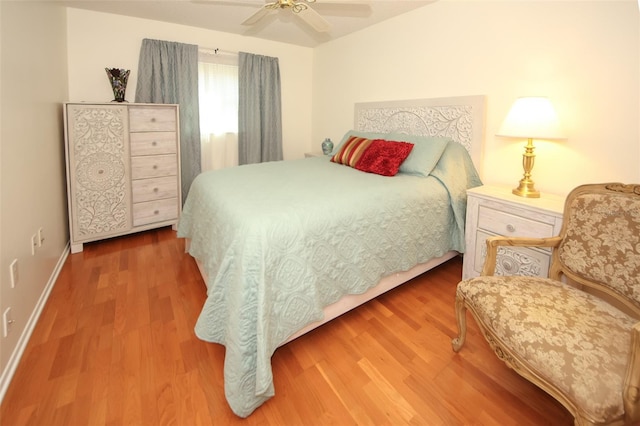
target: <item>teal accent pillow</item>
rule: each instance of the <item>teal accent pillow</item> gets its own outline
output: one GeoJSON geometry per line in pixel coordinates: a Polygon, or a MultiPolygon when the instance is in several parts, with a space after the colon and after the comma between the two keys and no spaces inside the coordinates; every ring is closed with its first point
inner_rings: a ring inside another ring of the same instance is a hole
{"type": "Polygon", "coordinates": [[[408,158],[404,161],[400,167],[400,173],[427,177],[436,166],[447,146],[451,142],[455,143],[452,139],[444,137],[434,137],[413,135],[391,134],[388,137],[393,140],[408,142],[414,144],[414,148],[408,158]]]}
{"type": "Polygon", "coordinates": [[[381,139],[390,141],[407,142],[414,144],[414,146],[406,160],[400,165],[399,172],[406,174],[427,177],[435,167],[449,142],[453,142],[452,138],[414,135],[410,135],[401,133],[380,133],[351,130],[344,135],[341,141],[334,149],[334,155],[351,136],[355,136],[370,139],[381,139]]]}

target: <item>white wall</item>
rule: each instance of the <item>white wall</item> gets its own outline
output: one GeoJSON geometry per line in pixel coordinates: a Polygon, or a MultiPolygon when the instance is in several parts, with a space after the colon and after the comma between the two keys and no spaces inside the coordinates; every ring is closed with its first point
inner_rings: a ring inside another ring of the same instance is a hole
{"type": "Polygon", "coordinates": [[[0,177],[0,313],[10,306],[15,323],[7,338],[0,337],[0,399],[3,395],[36,319],[34,315],[43,302],[46,291],[51,287],[55,274],[65,257],[68,238],[62,114],[61,102],[67,97],[66,43],[66,16],[64,8],[47,2],[21,2],[1,1],[0,6],[0,38],[1,42],[0,83],[2,95],[0,99],[0,177]],[[35,255],[31,255],[30,238],[42,226],[46,239],[35,255]],[[14,258],[19,260],[19,282],[15,288],[10,287],[9,264],[14,258]]]}
{"type": "Polygon", "coordinates": [[[70,8],[68,12],[68,37],[69,101],[111,101],[113,96],[104,68],[109,67],[131,69],[126,95],[126,100],[133,101],[135,97],[139,51],[143,38],[173,41],[236,52],[241,51],[279,58],[282,90],[283,138],[284,159],[302,158],[310,143],[311,131],[311,105],[312,83],[311,77],[313,50],[288,44],[268,41],[255,38],[154,21],[70,8]]]}
{"type": "Polygon", "coordinates": [[[353,124],[353,103],[359,102],[471,95],[487,95],[486,140],[482,169],[485,182],[515,186],[522,175],[521,160],[525,141],[497,138],[495,134],[515,98],[529,95],[550,96],[570,139],[562,143],[536,142],[537,155],[533,178],[540,191],[563,194],[578,184],[594,181],[640,182],[639,101],[639,16],[637,3],[604,1],[569,2],[509,1],[502,2],[441,0],[427,6],[319,47],[315,49],[313,105],[314,120],[313,139],[318,142],[328,135],[337,141],[353,124]]]}

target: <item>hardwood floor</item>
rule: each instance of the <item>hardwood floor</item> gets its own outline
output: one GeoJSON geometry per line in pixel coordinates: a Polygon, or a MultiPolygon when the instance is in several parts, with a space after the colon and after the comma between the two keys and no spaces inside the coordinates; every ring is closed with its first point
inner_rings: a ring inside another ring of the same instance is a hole
{"type": "Polygon", "coordinates": [[[346,425],[573,425],[573,418],[559,403],[506,367],[489,349],[469,313],[467,343],[458,355],[451,350],[451,340],[457,333],[453,305],[455,286],[461,275],[461,259],[454,259],[278,349],[272,358],[276,395],[245,420],[232,414],[224,398],[223,381],[224,347],[198,340],[192,331],[205,297],[205,288],[192,258],[184,253],[184,243],[168,228],[85,245],[85,251],[68,257],[0,408],[0,422],[3,426],[24,425],[346,425]]]}

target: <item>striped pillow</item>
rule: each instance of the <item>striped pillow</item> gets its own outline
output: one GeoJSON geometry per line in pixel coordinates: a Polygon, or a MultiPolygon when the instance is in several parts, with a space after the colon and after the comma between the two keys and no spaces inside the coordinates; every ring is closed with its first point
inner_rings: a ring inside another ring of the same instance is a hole
{"type": "Polygon", "coordinates": [[[354,168],[363,154],[373,141],[362,137],[351,136],[341,147],[331,159],[332,162],[349,166],[354,168]]]}

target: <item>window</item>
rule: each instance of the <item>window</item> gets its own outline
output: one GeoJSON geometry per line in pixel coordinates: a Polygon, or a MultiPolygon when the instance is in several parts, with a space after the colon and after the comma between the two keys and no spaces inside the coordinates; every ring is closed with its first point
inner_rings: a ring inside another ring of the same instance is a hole
{"type": "Polygon", "coordinates": [[[199,80],[198,85],[199,99],[202,164],[202,171],[214,170],[238,165],[238,59],[237,55],[218,53],[200,50],[199,55],[199,80]]]}

